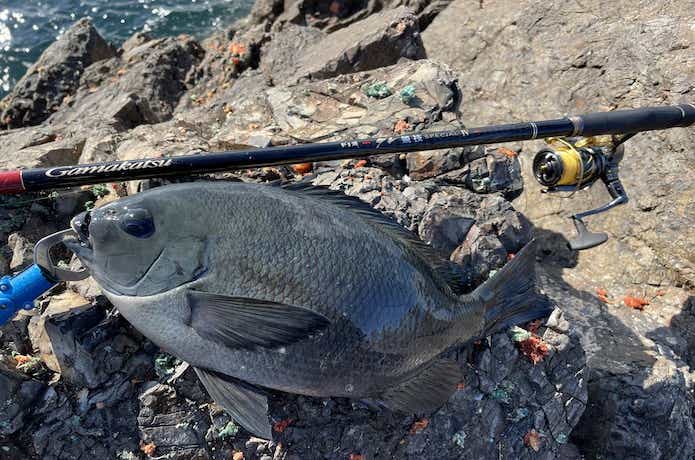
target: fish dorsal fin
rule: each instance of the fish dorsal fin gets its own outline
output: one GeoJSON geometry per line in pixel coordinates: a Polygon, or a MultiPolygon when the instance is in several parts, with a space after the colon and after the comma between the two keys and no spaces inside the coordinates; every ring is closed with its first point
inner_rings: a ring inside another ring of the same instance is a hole
{"type": "Polygon", "coordinates": [[[299,192],[350,210],[370,225],[382,231],[425,262],[435,275],[440,279],[456,294],[462,294],[470,290],[470,278],[462,267],[446,259],[433,248],[425,243],[416,235],[395,221],[372,207],[358,198],[321,186],[316,186],[307,181],[293,183],[277,184],[286,190],[299,192]]]}
{"type": "Polygon", "coordinates": [[[438,358],[430,365],[415,375],[392,387],[382,395],[382,402],[392,410],[407,414],[426,414],[440,408],[457,389],[457,384],[463,380],[463,373],[459,364],[451,359],[438,358]]]}
{"type": "Polygon", "coordinates": [[[268,396],[263,390],[245,382],[201,368],[194,367],[195,372],[213,400],[231,415],[233,419],[249,432],[263,439],[272,439],[272,432],[268,416],[268,396]]]}
{"type": "Polygon", "coordinates": [[[306,338],[326,328],[331,322],[322,315],[306,308],[293,306],[270,301],[240,297],[233,297],[199,291],[189,290],[187,294],[188,304],[191,310],[191,327],[202,337],[215,342],[221,343],[231,348],[242,348],[251,349],[257,347],[272,348],[290,344],[306,338]]]}

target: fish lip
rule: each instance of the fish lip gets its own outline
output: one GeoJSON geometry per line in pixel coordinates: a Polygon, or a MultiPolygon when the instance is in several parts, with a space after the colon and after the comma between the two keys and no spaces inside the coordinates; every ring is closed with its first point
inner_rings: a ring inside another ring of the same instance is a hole
{"type": "Polygon", "coordinates": [[[90,219],[88,211],[87,213],[83,213],[77,216],[71,220],[70,225],[72,229],[77,236],[76,240],[78,240],[81,246],[85,246],[91,250],[92,246],[90,240],[88,227],[90,219]],[[84,224],[80,217],[85,214],[84,222],[85,221],[87,225],[87,230],[85,230],[84,224]]]}

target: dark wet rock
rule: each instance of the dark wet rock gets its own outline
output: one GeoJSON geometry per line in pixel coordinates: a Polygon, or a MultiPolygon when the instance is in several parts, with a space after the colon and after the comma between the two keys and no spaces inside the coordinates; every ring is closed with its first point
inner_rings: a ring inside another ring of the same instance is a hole
{"type": "Polygon", "coordinates": [[[205,440],[205,434],[210,426],[207,411],[201,410],[195,401],[179,399],[175,390],[171,386],[163,384],[156,384],[140,395],[139,399],[141,407],[138,416],[138,424],[141,434],[141,439],[145,445],[152,443],[155,447],[154,456],[167,459],[211,459],[205,440]]]}
{"type": "Polygon", "coordinates": [[[518,196],[523,190],[523,182],[521,174],[521,167],[517,156],[509,156],[501,153],[497,150],[491,150],[485,157],[472,160],[465,165],[464,170],[468,173],[465,181],[465,185],[472,190],[479,193],[485,193],[504,192],[507,199],[512,199],[518,196]]]}
{"type": "Polygon", "coordinates": [[[27,72],[0,104],[0,128],[14,128],[39,124],[51,115],[61,104],[66,97],[71,95],[77,90],[81,75],[87,67],[96,62],[113,57],[116,49],[104,41],[88,19],[81,19],[63,34],[59,39],[46,49],[39,59],[27,72]]]}
{"type": "Polygon", "coordinates": [[[24,428],[25,424],[29,422],[33,405],[41,395],[45,389],[43,384],[31,379],[3,363],[0,363],[0,404],[3,409],[0,413],[0,444],[4,445],[3,440],[24,428]]]}

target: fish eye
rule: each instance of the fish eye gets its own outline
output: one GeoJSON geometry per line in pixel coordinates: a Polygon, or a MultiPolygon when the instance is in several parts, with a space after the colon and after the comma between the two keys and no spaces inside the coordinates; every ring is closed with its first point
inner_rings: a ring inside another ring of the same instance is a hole
{"type": "Polygon", "coordinates": [[[153,219],[150,213],[145,209],[131,209],[122,218],[120,224],[122,230],[129,234],[138,238],[147,238],[153,235],[155,231],[155,227],[153,219]]]}

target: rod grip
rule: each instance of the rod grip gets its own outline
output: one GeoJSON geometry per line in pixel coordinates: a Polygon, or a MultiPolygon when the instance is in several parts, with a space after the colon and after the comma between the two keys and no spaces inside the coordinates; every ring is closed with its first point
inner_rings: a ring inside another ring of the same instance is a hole
{"type": "Polygon", "coordinates": [[[626,134],[644,131],[667,129],[677,127],[686,127],[695,123],[695,104],[682,104],[675,106],[649,107],[629,110],[621,110],[599,113],[593,113],[580,116],[582,128],[577,134],[584,136],[591,136],[622,133],[626,134]]]}

